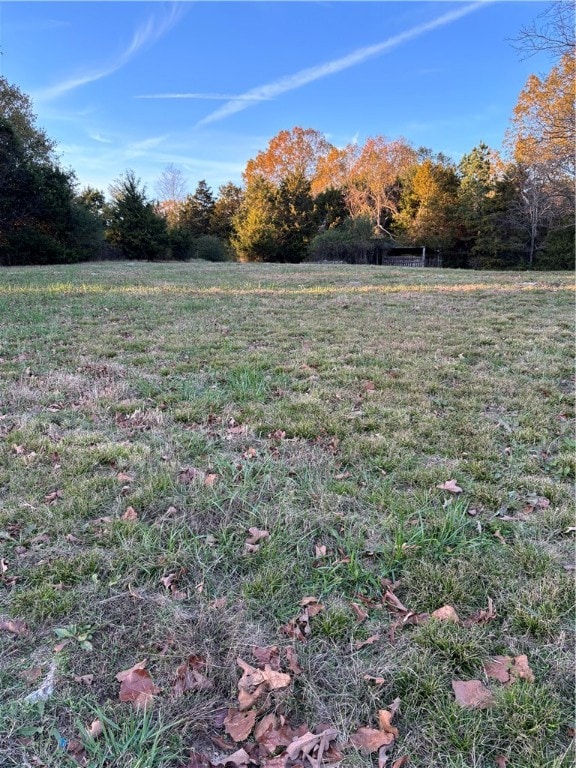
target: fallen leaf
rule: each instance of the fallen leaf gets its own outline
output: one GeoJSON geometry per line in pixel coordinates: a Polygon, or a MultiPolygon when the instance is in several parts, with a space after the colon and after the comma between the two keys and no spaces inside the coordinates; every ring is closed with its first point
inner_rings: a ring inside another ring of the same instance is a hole
{"type": "Polygon", "coordinates": [[[182,484],[189,484],[199,479],[204,477],[204,473],[201,471],[193,467],[188,467],[181,470],[178,476],[178,481],[182,484]]]}
{"type": "Polygon", "coordinates": [[[206,669],[206,660],[202,657],[191,655],[186,662],[179,666],[176,671],[176,678],[172,687],[173,693],[176,698],[180,698],[186,691],[205,691],[210,690],[214,687],[212,681],[205,676],[200,670],[206,669]]]}
{"type": "Polygon", "coordinates": [[[57,490],[47,494],[44,498],[45,502],[49,504],[55,504],[58,500],[63,498],[63,494],[61,490],[57,490]]]}
{"type": "Polygon", "coordinates": [[[0,620],[0,630],[9,632],[16,635],[21,636],[26,635],[29,631],[26,623],[20,620],[0,620]]]}
{"type": "Polygon", "coordinates": [[[307,758],[313,768],[317,768],[321,765],[324,752],[328,749],[330,742],[337,737],[337,730],[328,727],[320,733],[316,734],[308,732],[295,739],[288,745],[286,750],[288,757],[292,760],[297,760],[301,753],[303,758],[307,758]]]}
{"type": "Polygon", "coordinates": [[[129,506],[126,510],[122,516],[123,521],[124,520],[131,521],[137,521],[138,519],[138,514],[134,508],[135,507],[129,506]]]}
{"type": "Polygon", "coordinates": [[[138,663],[131,668],[120,672],[116,676],[116,678],[121,684],[119,696],[121,702],[131,701],[137,709],[147,708],[152,702],[155,694],[160,692],[159,688],[155,686],[149,673],[145,668],[146,660],[138,663]]]}
{"type": "Polygon", "coordinates": [[[291,677],[289,674],[274,670],[267,663],[261,672],[262,680],[268,686],[269,690],[275,690],[287,687],[291,682],[291,677]]]}
{"type": "Polygon", "coordinates": [[[535,681],[534,675],[529,665],[527,655],[520,655],[515,657],[513,666],[510,669],[510,674],[517,678],[525,680],[532,683],[535,681]]]}
{"type": "Polygon", "coordinates": [[[484,685],[480,680],[461,681],[457,680],[452,680],[452,686],[457,703],[464,708],[475,709],[481,709],[490,707],[495,704],[495,700],[491,692],[484,685]]]}
{"type": "Polygon", "coordinates": [[[529,514],[538,509],[547,509],[550,505],[550,501],[545,497],[541,497],[535,494],[532,494],[527,497],[527,501],[526,505],[522,511],[529,514]]]}
{"type": "Polygon", "coordinates": [[[374,683],[376,685],[382,685],[386,682],[384,677],[372,676],[367,674],[363,674],[363,679],[368,682],[374,683]]]}
{"type": "Polygon", "coordinates": [[[133,482],[133,477],[125,473],[121,472],[120,471],[117,475],[117,480],[122,483],[129,483],[133,482]]]}
{"type": "Polygon", "coordinates": [[[184,768],[211,768],[212,764],[210,760],[207,756],[191,750],[189,761],[184,768]]]}
{"type": "Polygon", "coordinates": [[[315,597],[305,597],[300,601],[300,605],[306,608],[309,616],[312,617],[316,615],[322,611],[324,607],[315,597]]]}
{"type": "Polygon", "coordinates": [[[320,559],[326,557],[327,553],[327,547],[324,545],[315,545],[315,559],[320,559]]]}
{"type": "Polygon", "coordinates": [[[296,651],[291,647],[289,646],[285,648],[286,659],[287,659],[289,669],[296,675],[302,674],[302,670],[300,666],[298,661],[298,657],[296,651]]]}
{"type": "Polygon", "coordinates": [[[42,674],[42,667],[35,667],[19,672],[18,676],[26,682],[31,683],[35,682],[42,674]]]}
{"type": "Polygon", "coordinates": [[[380,730],[386,733],[390,733],[395,737],[393,738],[398,738],[399,732],[397,728],[391,724],[392,719],[395,713],[388,710],[379,710],[378,715],[378,723],[380,730]]]}
{"type": "Polygon", "coordinates": [[[395,760],[391,767],[392,768],[401,768],[408,763],[409,759],[410,758],[406,755],[402,757],[395,760]]]}
{"type": "Polygon", "coordinates": [[[441,484],[436,486],[438,489],[443,490],[456,494],[462,493],[462,488],[458,486],[455,480],[451,479],[441,484]]]}
{"type": "Polygon", "coordinates": [[[394,734],[375,729],[366,727],[360,727],[355,733],[351,735],[350,740],[355,747],[368,754],[378,750],[383,746],[394,743],[394,734]]]}
{"type": "Polygon", "coordinates": [[[258,454],[256,449],[252,447],[249,447],[242,455],[244,459],[251,459],[256,458],[258,454]]]}
{"type": "Polygon", "coordinates": [[[207,487],[213,487],[214,485],[217,481],[219,476],[217,474],[213,473],[207,473],[204,478],[204,485],[207,487]]]}
{"type": "Polygon", "coordinates": [[[373,391],[375,391],[375,385],[373,381],[367,380],[363,382],[363,387],[366,392],[373,391]]]}
{"type": "Polygon", "coordinates": [[[436,619],[440,621],[446,621],[459,624],[460,620],[458,615],[453,607],[449,605],[445,605],[430,614],[430,618],[436,619]]]}
{"type": "Polygon", "coordinates": [[[230,755],[224,756],[217,760],[213,761],[212,765],[218,766],[222,765],[223,766],[230,764],[234,765],[238,768],[241,766],[247,766],[250,762],[250,757],[246,751],[242,748],[230,755]]]}
{"type": "Polygon", "coordinates": [[[499,540],[502,544],[506,544],[506,541],[501,532],[498,528],[493,534],[493,536],[499,540]]]}
{"type": "Polygon", "coordinates": [[[409,613],[408,609],[404,606],[392,591],[387,590],[384,596],[384,602],[388,608],[394,611],[408,614],[409,613]]]}
{"type": "Polygon", "coordinates": [[[230,708],[227,716],[224,722],[224,726],[226,731],[234,741],[239,742],[245,741],[250,734],[255,724],[256,718],[256,712],[253,708],[247,711],[242,711],[230,708]]]}
{"type": "Polygon", "coordinates": [[[351,601],[350,605],[358,623],[361,623],[367,619],[369,614],[364,608],[357,603],[351,601]]]}
{"type": "Polygon", "coordinates": [[[366,646],[371,645],[378,641],[380,638],[380,634],[376,634],[362,641],[356,641],[354,644],[354,650],[358,650],[366,646]]]}
{"type": "Polygon", "coordinates": [[[494,610],[492,598],[488,597],[488,605],[487,609],[481,609],[468,619],[463,622],[464,627],[469,627],[473,624],[484,624],[497,617],[496,611],[494,610]]]}
{"type": "Polygon", "coordinates": [[[487,677],[497,680],[502,683],[507,684],[510,680],[510,675],[509,671],[512,664],[512,658],[509,656],[495,656],[492,660],[484,663],[484,671],[487,677]]]}
{"type": "Polygon", "coordinates": [[[103,732],[103,725],[100,719],[95,719],[91,724],[86,730],[87,735],[91,738],[94,739],[98,738],[103,732]]]}
{"type": "Polygon", "coordinates": [[[276,670],[280,670],[280,654],[278,646],[274,645],[275,646],[261,647],[256,646],[252,648],[252,653],[258,664],[262,665],[269,664],[272,669],[276,670]]]}
{"type": "Polygon", "coordinates": [[[264,539],[269,538],[270,535],[268,531],[259,529],[256,527],[250,527],[248,530],[251,536],[246,540],[246,544],[251,545],[255,545],[259,542],[264,539]]]}

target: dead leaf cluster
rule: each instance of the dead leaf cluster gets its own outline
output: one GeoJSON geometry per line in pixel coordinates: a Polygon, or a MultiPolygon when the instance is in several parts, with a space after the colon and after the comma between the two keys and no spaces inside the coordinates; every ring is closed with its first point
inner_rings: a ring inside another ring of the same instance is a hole
{"type": "Polygon", "coordinates": [[[170,573],[165,576],[161,577],[161,582],[175,600],[184,600],[187,596],[186,592],[178,588],[178,582],[186,572],[186,569],[180,568],[178,571],[170,573]]]}
{"type": "Polygon", "coordinates": [[[175,698],[179,698],[189,691],[205,691],[212,690],[214,686],[213,682],[204,674],[207,666],[207,662],[205,658],[197,655],[190,655],[187,661],[178,667],[176,671],[176,678],[173,684],[172,689],[175,698]]]}
{"type": "Polygon", "coordinates": [[[186,467],[181,469],[178,475],[178,482],[183,485],[194,484],[194,483],[202,485],[206,487],[213,487],[219,477],[217,474],[201,470],[194,467],[186,467]]]}
{"type": "MultiPolygon", "coordinates": [[[[399,735],[398,727],[392,725],[392,721],[400,706],[400,699],[396,698],[387,710],[378,710],[378,728],[366,727],[360,727],[350,738],[350,743],[366,755],[378,752],[378,767],[383,768],[387,765],[395,742],[399,735]]],[[[408,760],[407,756],[396,760],[390,768],[396,768],[405,765],[408,760]]]]}
{"type": "Polygon", "coordinates": [[[488,678],[496,679],[506,685],[519,679],[523,679],[531,683],[535,681],[534,675],[529,665],[528,659],[526,655],[522,654],[513,658],[509,656],[497,656],[484,664],[484,669],[485,673],[488,678]]]}
{"type": "Polygon", "coordinates": [[[426,622],[431,619],[439,621],[447,621],[467,627],[477,624],[484,624],[496,617],[492,599],[488,597],[488,608],[480,610],[465,620],[461,620],[453,606],[445,605],[430,613],[416,613],[405,607],[393,592],[395,584],[389,584],[388,588],[383,597],[383,605],[387,607],[389,611],[398,617],[391,625],[389,632],[389,637],[392,642],[395,636],[396,630],[408,625],[418,625],[426,622]]]}
{"type": "Polygon", "coordinates": [[[245,540],[244,554],[252,554],[258,552],[260,548],[260,542],[270,537],[268,530],[260,529],[254,526],[248,529],[250,536],[245,540]]]}
{"type": "MultiPolygon", "coordinates": [[[[497,656],[484,663],[484,671],[487,678],[495,680],[507,685],[519,679],[532,683],[535,679],[526,655],[520,655],[513,658],[509,656],[497,656]]],[[[457,703],[464,708],[473,709],[484,709],[495,705],[496,700],[493,694],[487,686],[479,680],[471,680],[467,681],[453,680],[452,685],[457,703]]]]}
{"type": "Polygon", "coordinates": [[[303,641],[307,640],[311,633],[310,619],[319,614],[325,608],[315,597],[305,597],[299,602],[303,609],[298,615],[280,628],[282,632],[292,639],[303,641]]]}

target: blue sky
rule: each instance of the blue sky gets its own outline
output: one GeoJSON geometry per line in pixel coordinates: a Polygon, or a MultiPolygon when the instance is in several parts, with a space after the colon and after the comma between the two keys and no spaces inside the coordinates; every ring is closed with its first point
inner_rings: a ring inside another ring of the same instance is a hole
{"type": "Polygon", "coordinates": [[[542,56],[522,61],[509,40],[548,6],[540,2],[213,2],[6,2],[1,3],[2,75],[32,97],[39,123],[57,143],[63,164],[74,169],[81,185],[89,184],[106,191],[110,183],[128,168],[135,170],[153,196],[155,181],[170,162],[182,169],[191,192],[202,178],[215,190],[229,180],[239,184],[246,162],[265,146],[276,133],[296,125],[321,131],[337,147],[372,136],[403,137],[416,146],[427,146],[458,159],[482,140],[499,149],[517,96],[531,72],[545,73],[551,64],[542,56]]]}

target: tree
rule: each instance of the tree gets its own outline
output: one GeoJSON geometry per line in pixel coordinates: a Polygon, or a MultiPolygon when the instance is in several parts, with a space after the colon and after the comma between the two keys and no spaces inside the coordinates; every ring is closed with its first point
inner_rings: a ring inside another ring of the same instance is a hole
{"type": "Polygon", "coordinates": [[[36,115],[34,114],[30,97],[22,93],[18,87],[9,84],[6,78],[0,76],[0,117],[8,122],[19,140],[23,157],[29,162],[53,164],[56,160],[55,155],[55,142],[47,137],[46,133],[36,126],[36,115]]]}
{"type": "Polygon", "coordinates": [[[102,232],[96,233],[92,213],[80,208],[75,199],[74,192],[75,181],[73,175],[45,159],[41,162],[35,162],[27,151],[10,121],[0,117],[0,264],[17,264],[48,263],[83,260],[96,256],[102,232]]]}
{"type": "Polygon", "coordinates": [[[277,250],[274,261],[298,263],[304,260],[311,237],[316,233],[317,229],[314,212],[314,203],[311,192],[311,182],[301,173],[297,172],[288,175],[282,181],[274,197],[273,214],[273,220],[276,232],[277,250]]]}
{"type": "Polygon", "coordinates": [[[321,133],[313,129],[305,129],[297,126],[289,130],[282,130],[270,140],[266,150],[259,152],[255,158],[248,161],[244,174],[244,180],[247,186],[256,176],[260,176],[277,186],[288,176],[301,176],[309,181],[314,194],[322,189],[316,185],[320,164],[333,148],[321,133]]]}
{"type": "Polygon", "coordinates": [[[506,140],[516,160],[529,165],[535,162],[548,164],[553,172],[574,175],[574,149],[576,141],[576,117],[574,101],[574,87],[576,72],[576,61],[572,52],[563,55],[558,64],[554,66],[546,77],[542,78],[536,75],[531,75],[522,91],[514,108],[510,127],[506,140]]]}
{"type": "Polygon", "coordinates": [[[100,190],[89,186],[86,186],[77,196],[77,201],[87,209],[95,216],[99,218],[102,218],[104,214],[106,202],[104,193],[100,190]]]}
{"type": "Polygon", "coordinates": [[[214,197],[210,188],[204,179],[198,182],[195,193],[187,196],[180,208],[179,225],[192,237],[210,234],[211,219],[215,203],[214,197]]]}
{"type": "Polygon", "coordinates": [[[340,226],[348,217],[348,210],[345,195],[342,189],[332,187],[328,187],[314,198],[314,211],[317,228],[321,231],[332,229],[340,226]]]}
{"type": "Polygon", "coordinates": [[[134,171],[129,170],[110,187],[112,202],[109,208],[108,226],[106,234],[107,241],[117,247],[125,258],[155,260],[163,257],[166,253],[168,242],[166,222],[156,211],[154,205],[146,196],[146,189],[136,177],[134,171]]]}
{"type": "Polygon", "coordinates": [[[219,187],[217,199],[214,204],[210,218],[210,232],[215,235],[228,242],[234,231],[233,222],[235,216],[237,215],[243,200],[243,189],[240,187],[230,182],[219,187]]]}
{"type": "Polygon", "coordinates": [[[255,176],[248,185],[238,214],[234,220],[235,233],[232,239],[232,244],[240,260],[245,261],[285,262],[298,263],[306,257],[309,241],[317,230],[313,199],[311,193],[309,180],[300,173],[290,173],[277,186],[262,176],[255,176]]]}
{"type": "Polygon", "coordinates": [[[416,152],[402,139],[388,141],[385,137],[379,136],[367,140],[358,153],[357,158],[351,169],[345,192],[349,210],[352,217],[365,216],[371,219],[376,232],[389,235],[392,218],[397,214],[400,194],[399,178],[415,162],[416,152]]]}
{"type": "Polygon", "coordinates": [[[425,153],[422,160],[410,168],[402,178],[402,188],[399,211],[394,220],[394,230],[403,241],[412,244],[422,244],[437,248],[450,247],[454,238],[454,224],[459,183],[454,165],[445,157],[425,153]]]}
{"type": "Polygon", "coordinates": [[[523,217],[520,213],[522,207],[520,181],[517,167],[511,164],[502,176],[492,184],[491,191],[482,201],[481,206],[482,215],[477,220],[475,237],[470,249],[470,264],[476,268],[497,269],[516,267],[523,263],[526,252],[526,234],[523,217]]]}
{"type": "Polygon", "coordinates": [[[540,52],[545,52],[557,58],[567,55],[573,55],[576,43],[574,22],[575,4],[573,0],[556,0],[530,24],[522,28],[519,35],[514,41],[514,47],[526,56],[530,56],[540,52]]]}
{"type": "Polygon", "coordinates": [[[164,170],[156,183],[156,191],[159,199],[158,210],[166,218],[169,229],[175,228],[178,224],[183,201],[186,195],[187,186],[187,182],[182,171],[173,164],[168,164],[164,170]]]}
{"type": "Polygon", "coordinates": [[[240,261],[275,261],[277,250],[277,235],[274,216],[274,208],[276,188],[270,181],[257,174],[246,187],[244,197],[238,213],[233,220],[234,233],[230,241],[240,261]]]}

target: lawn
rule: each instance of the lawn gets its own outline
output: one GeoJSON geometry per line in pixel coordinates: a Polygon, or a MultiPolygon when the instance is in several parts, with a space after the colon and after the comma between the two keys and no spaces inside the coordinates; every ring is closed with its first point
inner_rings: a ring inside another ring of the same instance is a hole
{"type": "Polygon", "coordinates": [[[314,768],[340,760],[343,766],[475,768],[556,768],[572,766],[574,519],[573,276],[565,273],[493,273],[323,265],[287,265],[99,263],[48,268],[14,268],[0,272],[0,687],[0,763],[3,767],[88,765],[103,768],[207,768],[211,765],[314,768]]]}

